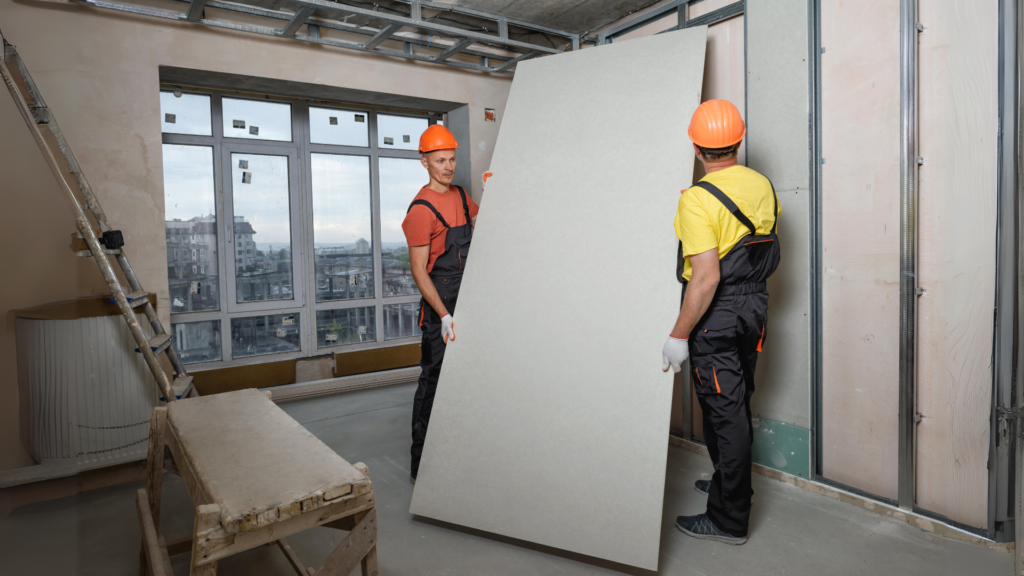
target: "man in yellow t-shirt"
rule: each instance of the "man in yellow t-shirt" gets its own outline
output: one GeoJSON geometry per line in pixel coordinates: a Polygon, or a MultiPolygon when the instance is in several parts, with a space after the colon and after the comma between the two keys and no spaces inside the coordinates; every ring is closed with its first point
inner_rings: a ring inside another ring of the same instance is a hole
{"type": "Polygon", "coordinates": [[[708,494],[707,511],[702,514],[678,517],[675,526],[688,535],[735,545],[746,543],[751,503],[751,454],[752,434],[750,400],[753,393],[755,364],[766,334],[768,299],[766,281],[780,263],[780,249],[776,231],[780,209],[772,185],[766,177],[737,163],[737,151],[746,129],[737,109],[727,101],[713,100],[700,104],[689,126],[689,135],[708,175],[681,196],[674,226],[680,242],[676,276],[683,285],[683,300],[675,325],[663,348],[663,370],[680,371],[683,363],[690,359],[691,377],[703,415],[704,435],[715,472],[711,480],[697,480],[696,490],[708,494]]]}

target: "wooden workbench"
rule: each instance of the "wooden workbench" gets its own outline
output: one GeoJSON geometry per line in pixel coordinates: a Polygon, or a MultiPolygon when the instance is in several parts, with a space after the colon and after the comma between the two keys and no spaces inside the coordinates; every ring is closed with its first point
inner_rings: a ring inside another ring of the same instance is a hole
{"type": "Polygon", "coordinates": [[[275,541],[300,576],[346,576],[360,564],[363,576],[377,576],[375,503],[367,468],[361,464],[349,464],[269,400],[269,394],[251,389],[210,396],[184,399],[153,411],[149,444],[147,488],[138,490],[137,505],[142,535],[142,575],[173,576],[169,556],[192,550],[191,575],[216,575],[217,560],[275,541]],[[159,532],[162,477],[165,468],[179,473],[197,511],[193,537],[167,543],[159,532]],[[319,526],[350,531],[319,570],[305,567],[283,538],[319,526]]]}

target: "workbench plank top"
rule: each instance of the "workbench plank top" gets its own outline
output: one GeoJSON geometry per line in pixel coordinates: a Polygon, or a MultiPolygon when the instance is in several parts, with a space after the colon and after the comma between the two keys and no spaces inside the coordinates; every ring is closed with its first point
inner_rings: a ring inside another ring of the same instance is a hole
{"type": "Polygon", "coordinates": [[[222,526],[229,532],[246,532],[321,507],[352,493],[364,493],[370,489],[369,479],[278,407],[263,393],[254,388],[221,394],[180,400],[168,405],[168,424],[210,502],[221,507],[222,526]]]}

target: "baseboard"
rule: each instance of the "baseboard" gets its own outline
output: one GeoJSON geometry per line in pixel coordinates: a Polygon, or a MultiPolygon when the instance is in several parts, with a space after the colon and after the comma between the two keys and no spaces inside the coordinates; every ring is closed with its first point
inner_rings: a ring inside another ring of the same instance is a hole
{"type": "Polygon", "coordinates": [[[421,371],[419,367],[406,368],[307,382],[285,385],[260,389],[270,391],[274,402],[279,403],[334,394],[344,392],[415,382],[418,378],[421,371]]]}
{"type": "MultiPolygon", "coordinates": [[[[878,501],[838,489],[828,485],[796,476],[758,464],[753,464],[751,469],[754,473],[786,483],[808,491],[853,505],[892,519],[944,537],[1010,553],[1014,552],[1014,543],[998,543],[920,514],[903,510],[878,501]]],[[[670,444],[688,451],[708,456],[708,452],[705,446],[670,435],[669,440],[670,444]]]]}

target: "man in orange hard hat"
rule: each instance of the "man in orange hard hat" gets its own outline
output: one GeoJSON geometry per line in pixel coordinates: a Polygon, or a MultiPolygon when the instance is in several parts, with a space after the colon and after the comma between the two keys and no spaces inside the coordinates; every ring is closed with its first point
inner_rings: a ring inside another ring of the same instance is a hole
{"type": "Polygon", "coordinates": [[[737,150],[745,134],[745,125],[736,107],[725,100],[711,100],[698,106],[687,132],[708,175],[682,193],[674,226],[680,242],[676,276],[683,285],[682,307],[663,350],[663,370],[680,371],[683,363],[690,359],[691,378],[703,415],[704,436],[715,471],[711,480],[697,480],[695,489],[708,495],[706,513],[677,517],[676,526],[687,535],[732,544],[746,543],[751,505],[751,454],[752,434],[750,400],[754,390],[755,365],[766,335],[768,300],[766,281],[780,263],[780,247],[776,232],[780,208],[772,185],[766,177],[737,163],[737,150]]]}
{"type": "Polygon", "coordinates": [[[442,125],[431,125],[422,134],[419,144],[422,164],[428,173],[429,183],[422,188],[411,203],[402,225],[408,244],[413,278],[422,296],[420,306],[420,325],[422,329],[420,375],[413,406],[410,480],[415,483],[446,345],[456,339],[453,316],[466,263],[478,207],[464,189],[452,184],[456,165],[456,151],[459,147],[454,135],[442,125]]]}

